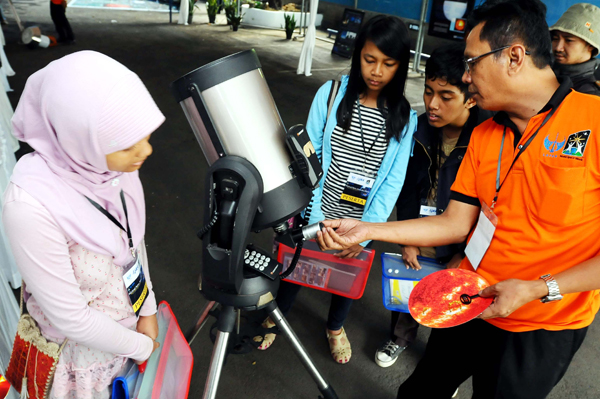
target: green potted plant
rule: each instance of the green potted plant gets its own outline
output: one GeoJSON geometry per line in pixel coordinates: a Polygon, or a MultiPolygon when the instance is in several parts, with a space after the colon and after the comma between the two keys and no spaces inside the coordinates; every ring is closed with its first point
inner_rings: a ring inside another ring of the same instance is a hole
{"type": "Polygon", "coordinates": [[[239,16],[233,16],[230,18],[230,22],[233,31],[238,31],[238,28],[242,20],[242,16],[241,15],[239,16]]]}
{"type": "Polygon", "coordinates": [[[218,1],[216,0],[207,0],[206,4],[207,12],[209,20],[209,23],[213,24],[215,23],[216,15],[218,12],[219,8],[218,1]]]}
{"type": "Polygon", "coordinates": [[[293,15],[284,14],[285,24],[286,39],[288,40],[292,39],[293,33],[296,28],[296,20],[294,15],[292,14],[293,15]]]}
{"type": "Polygon", "coordinates": [[[237,2],[234,0],[230,0],[225,2],[225,4],[224,8],[228,25],[233,25],[232,20],[236,15],[237,7],[237,2]]]}
{"type": "Polygon", "coordinates": [[[193,15],[195,7],[195,4],[196,0],[188,0],[189,4],[188,19],[188,24],[191,24],[193,19],[193,15]]]}

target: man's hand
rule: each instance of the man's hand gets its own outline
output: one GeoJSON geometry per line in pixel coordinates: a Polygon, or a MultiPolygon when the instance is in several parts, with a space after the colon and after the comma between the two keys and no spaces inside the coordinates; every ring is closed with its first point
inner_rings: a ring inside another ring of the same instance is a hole
{"type": "Polygon", "coordinates": [[[547,286],[543,280],[528,281],[515,279],[508,279],[486,288],[480,292],[480,297],[495,297],[493,302],[479,317],[483,319],[487,319],[499,317],[506,317],[524,305],[534,300],[536,300],[548,295],[548,290],[547,286]]]}
{"type": "Polygon", "coordinates": [[[407,269],[411,268],[415,270],[420,270],[421,268],[416,256],[420,255],[420,251],[418,247],[412,246],[403,246],[401,249],[402,258],[407,269]]]}
{"type": "Polygon", "coordinates": [[[352,247],[354,245],[367,240],[368,229],[367,228],[367,224],[357,220],[351,219],[339,219],[335,220],[326,220],[322,222],[326,227],[318,233],[317,242],[322,250],[330,250],[334,249],[341,250],[352,247]]]}
{"type": "Polygon", "coordinates": [[[462,254],[463,253],[456,253],[447,264],[446,267],[446,269],[454,269],[458,268],[460,264],[464,258],[462,254]]]}
{"type": "Polygon", "coordinates": [[[335,254],[335,256],[342,258],[355,258],[362,252],[363,248],[364,247],[359,244],[355,244],[355,245],[340,252],[335,254]]]}

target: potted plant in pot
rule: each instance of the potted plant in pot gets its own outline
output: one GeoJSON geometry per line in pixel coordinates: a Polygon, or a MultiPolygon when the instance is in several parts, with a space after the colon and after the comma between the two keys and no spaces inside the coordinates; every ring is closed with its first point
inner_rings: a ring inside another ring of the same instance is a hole
{"type": "Polygon", "coordinates": [[[232,16],[229,21],[233,31],[238,31],[238,29],[242,19],[242,18],[241,14],[240,16],[232,16]]]}
{"type": "MultiPolygon", "coordinates": [[[[193,19],[193,15],[195,7],[195,4],[196,0],[188,0],[189,4],[188,19],[188,24],[191,24],[193,19]]],[[[182,0],[184,1],[186,0],[182,0]]]]}
{"type": "Polygon", "coordinates": [[[225,1],[225,5],[224,8],[228,25],[232,25],[232,18],[236,16],[235,15],[237,10],[237,2],[234,0],[228,0],[230,1],[225,1]]]}
{"type": "Polygon", "coordinates": [[[219,8],[218,1],[216,0],[207,0],[206,4],[207,12],[209,20],[209,23],[213,24],[215,23],[216,15],[218,12],[219,8]]]}
{"type": "Polygon", "coordinates": [[[292,13],[292,15],[284,14],[285,24],[286,39],[288,40],[292,39],[293,33],[296,28],[296,22],[295,17],[292,13]]]}

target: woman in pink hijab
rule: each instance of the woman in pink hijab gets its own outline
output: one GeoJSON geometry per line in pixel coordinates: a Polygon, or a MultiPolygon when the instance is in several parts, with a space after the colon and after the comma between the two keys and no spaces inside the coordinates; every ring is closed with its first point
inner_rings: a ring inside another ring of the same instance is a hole
{"type": "Polygon", "coordinates": [[[23,277],[27,310],[37,322],[47,339],[59,343],[68,340],[60,356],[50,396],[54,399],[96,399],[109,397],[109,386],[129,357],[139,363],[147,360],[157,345],[156,301],[152,290],[144,241],[145,229],[145,201],[138,170],[152,151],[148,138],[166,120],[138,76],[110,57],[91,51],[81,51],[52,62],[29,78],[13,118],[14,135],[20,140],[29,144],[35,151],[19,160],[4,197],[3,221],[19,269],[23,277]]]}

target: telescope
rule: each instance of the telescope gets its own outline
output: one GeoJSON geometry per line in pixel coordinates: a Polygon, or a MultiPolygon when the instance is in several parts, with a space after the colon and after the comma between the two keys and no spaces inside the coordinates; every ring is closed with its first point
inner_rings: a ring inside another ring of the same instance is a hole
{"type": "Polygon", "coordinates": [[[214,303],[221,304],[217,325],[217,332],[204,392],[202,399],[215,399],[229,339],[235,328],[236,316],[240,310],[254,311],[265,308],[275,324],[289,340],[296,354],[317,385],[324,399],[337,399],[337,395],[318,370],[296,335],[277,307],[275,299],[281,278],[293,271],[304,240],[314,238],[323,225],[291,227],[288,221],[302,212],[310,203],[313,189],[318,185],[323,173],[318,157],[304,127],[299,124],[286,130],[265,79],[260,62],[254,50],[248,50],[217,60],[188,73],[171,84],[172,93],[182,109],[209,165],[204,192],[204,225],[198,234],[202,241],[202,293],[209,302],[188,338],[195,336],[214,303]],[[286,273],[281,275],[282,267],[270,253],[250,243],[250,234],[272,227],[277,235],[277,240],[296,249],[296,255],[286,273]]]}

